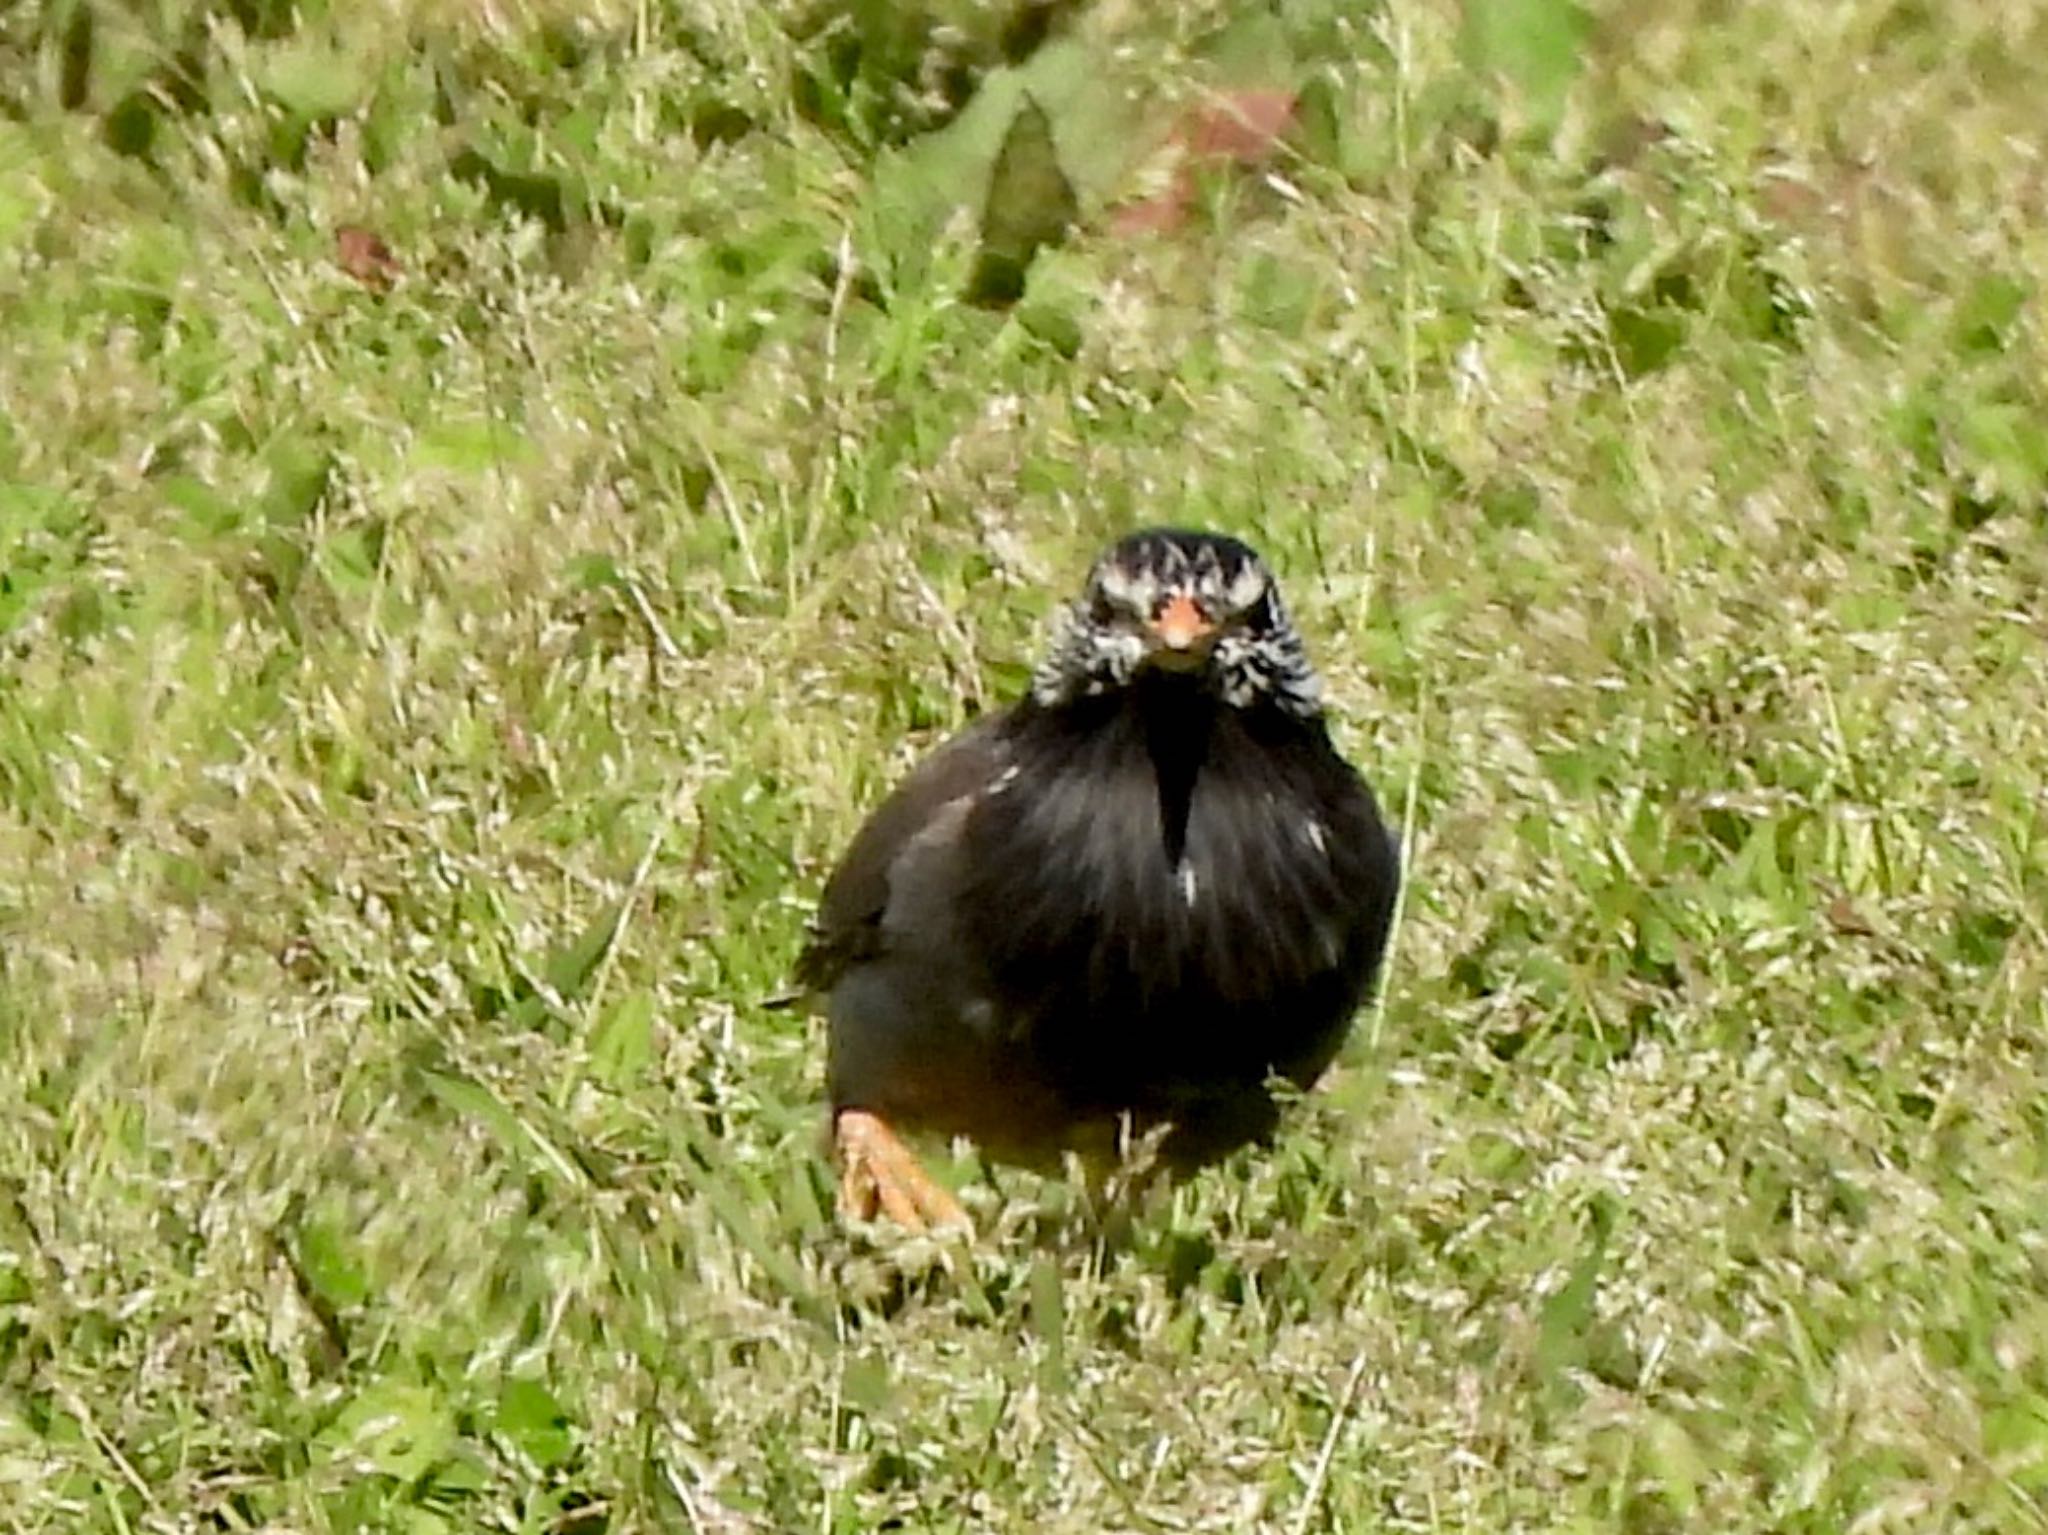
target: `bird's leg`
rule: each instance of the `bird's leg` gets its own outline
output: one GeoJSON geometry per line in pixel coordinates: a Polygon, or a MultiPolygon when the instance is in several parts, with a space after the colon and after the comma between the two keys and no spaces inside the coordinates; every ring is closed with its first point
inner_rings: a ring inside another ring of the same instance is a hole
{"type": "Polygon", "coordinates": [[[841,1169],[839,1208],[843,1219],[872,1220],[879,1213],[910,1232],[972,1230],[972,1222],[954,1196],[930,1177],[887,1123],[873,1112],[846,1108],[835,1115],[834,1138],[841,1169]]]}
{"type": "Polygon", "coordinates": [[[1171,1123],[1154,1124],[1142,1131],[1127,1113],[1119,1118],[1112,1153],[1093,1162],[1087,1187],[1091,1199],[1106,1216],[1114,1215],[1126,1226],[1152,1190],[1170,1178],[1170,1165],[1161,1152],[1174,1131],[1171,1123]]]}

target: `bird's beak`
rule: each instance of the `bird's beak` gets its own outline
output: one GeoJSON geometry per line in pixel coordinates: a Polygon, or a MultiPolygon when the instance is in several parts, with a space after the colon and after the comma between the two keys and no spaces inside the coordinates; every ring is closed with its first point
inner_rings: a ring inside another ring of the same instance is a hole
{"type": "Polygon", "coordinates": [[[1206,658],[1209,646],[1216,633],[1215,625],[1206,618],[1195,601],[1185,593],[1178,593],[1170,597],[1149,625],[1155,643],[1152,658],[1155,662],[1170,667],[1198,664],[1206,658]]]}

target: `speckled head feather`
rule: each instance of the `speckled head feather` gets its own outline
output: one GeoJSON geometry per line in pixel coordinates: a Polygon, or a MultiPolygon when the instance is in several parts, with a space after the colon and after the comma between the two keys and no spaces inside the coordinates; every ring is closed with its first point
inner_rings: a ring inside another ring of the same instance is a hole
{"type": "Polygon", "coordinates": [[[1106,552],[1092,567],[1081,595],[1056,613],[1050,642],[1032,680],[1035,702],[1048,708],[1129,686],[1151,663],[1191,664],[1222,703],[1241,709],[1266,703],[1299,717],[1313,717],[1320,708],[1320,685],[1267,566],[1249,546],[1225,535],[1161,528],[1134,533],[1106,552]],[[1178,601],[1201,626],[1200,650],[1191,654],[1162,643],[1155,627],[1162,613],[1178,601]]]}

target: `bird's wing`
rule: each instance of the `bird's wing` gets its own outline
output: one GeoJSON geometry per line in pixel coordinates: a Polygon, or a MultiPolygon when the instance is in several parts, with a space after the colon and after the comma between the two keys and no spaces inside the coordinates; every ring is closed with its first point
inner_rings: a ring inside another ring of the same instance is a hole
{"type": "Polygon", "coordinates": [[[847,967],[876,953],[895,875],[906,852],[965,801],[973,799],[994,782],[1010,761],[1001,716],[980,722],[949,741],[918,766],[871,815],[851,843],[825,887],[810,941],[796,963],[796,978],[807,990],[828,990],[847,967]]]}

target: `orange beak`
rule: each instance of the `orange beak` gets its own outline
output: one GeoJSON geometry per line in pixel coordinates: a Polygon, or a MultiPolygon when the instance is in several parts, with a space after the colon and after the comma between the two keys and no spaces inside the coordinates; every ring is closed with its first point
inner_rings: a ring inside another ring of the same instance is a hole
{"type": "Polygon", "coordinates": [[[1184,593],[1177,593],[1168,599],[1151,623],[1152,633],[1167,651],[1185,652],[1196,646],[1214,632],[1214,626],[1203,614],[1193,599],[1184,593]]]}

